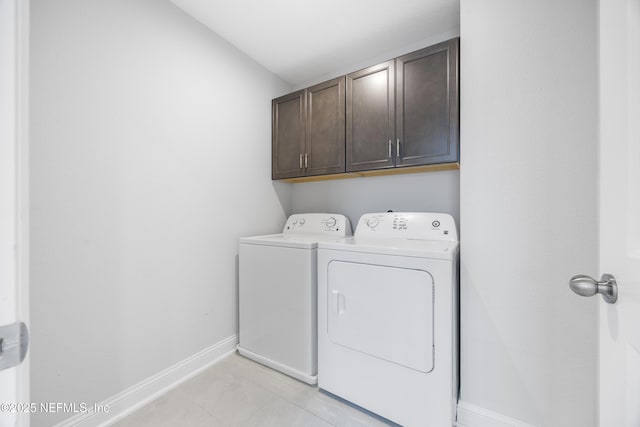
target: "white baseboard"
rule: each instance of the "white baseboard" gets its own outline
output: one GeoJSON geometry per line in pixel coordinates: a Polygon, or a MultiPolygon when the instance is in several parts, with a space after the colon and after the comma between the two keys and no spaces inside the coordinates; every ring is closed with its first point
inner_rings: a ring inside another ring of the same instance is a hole
{"type": "Polygon", "coordinates": [[[533,425],[511,418],[475,405],[460,400],[457,407],[457,418],[456,427],[534,427],[533,425]]]}
{"type": "Polygon", "coordinates": [[[246,349],[239,345],[238,344],[237,349],[240,355],[258,362],[259,363],[286,374],[310,385],[317,385],[317,375],[310,375],[297,369],[291,367],[259,354],[246,349]]]}
{"type": "Polygon", "coordinates": [[[110,412],[89,412],[76,415],[58,424],[53,427],[88,427],[107,426],[121,419],[180,384],[211,366],[224,357],[234,352],[238,341],[235,334],[205,349],[174,365],[119,393],[99,403],[97,407],[108,407],[110,412]]]}

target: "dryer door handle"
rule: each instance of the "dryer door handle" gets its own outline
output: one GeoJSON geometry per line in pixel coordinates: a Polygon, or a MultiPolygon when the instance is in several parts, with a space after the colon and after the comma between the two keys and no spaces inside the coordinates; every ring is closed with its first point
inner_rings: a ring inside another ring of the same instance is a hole
{"type": "Polygon", "coordinates": [[[337,290],[332,290],[332,310],[334,314],[340,315],[345,313],[345,295],[341,293],[337,290]]]}

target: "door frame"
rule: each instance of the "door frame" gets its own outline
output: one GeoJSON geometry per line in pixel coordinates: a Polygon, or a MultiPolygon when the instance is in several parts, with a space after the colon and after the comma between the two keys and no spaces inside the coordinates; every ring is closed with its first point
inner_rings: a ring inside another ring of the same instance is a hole
{"type": "Polygon", "coordinates": [[[637,76],[640,65],[638,50],[640,43],[640,0],[601,0],[598,4],[598,35],[599,151],[598,155],[599,241],[599,274],[609,273],[614,275],[618,285],[618,298],[614,305],[607,304],[599,297],[598,354],[598,420],[599,426],[636,426],[640,420],[640,410],[637,403],[640,396],[640,335],[635,327],[640,319],[640,287],[638,247],[640,232],[636,219],[640,208],[637,195],[637,189],[640,177],[637,166],[640,150],[637,143],[640,129],[634,120],[640,110],[640,81],[637,76]]]}
{"type": "MultiPolygon", "coordinates": [[[[30,238],[29,229],[30,208],[29,175],[29,94],[30,0],[15,0],[16,7],[17,42],[16,46],[17,88],[17,137],[16,144],[17,182],[16,186],[17,198],[17,242],[19,250],[17,256],[17,284],[18,288],[17,297],[18,319],[30,326],[29,296],[30,260],[29,256],[30,252],[29,244],[30,238]]],[[[30,402],[30,358],[28,349],[26,358],[18,368],[18,390],[17,397],[19,402],[30,402]]],[[[18,425],[26,427],[30,426],[30,419],[28,411],[18,415],[18,425]]]]}
{"type": "MultiPolygon", "coordinates": [[[[15,319],[29,325],[29,142],[29,56],[30,0],[0,0],[6,2],[7,7],[14,16],[7,18],[13,25],[5,26],[6,36],[13,39],[13,45],[7,49],[0,60],[4,66],[13,67],[14,91],[9,90],[10,101],[13,105],[13,117],[9,118],[9,127],[13,121],[13,129],[9,130],[11,140],[7,142],[6,153],[13,157],[13,176],[10,180],[9,191],[0,193],[0,202],[13,208],[14,214],[5,225],[14,232],[15,252],[10,262],[14,264],[15,272],[15,319]]],[[[23,363],[16,367],[16,403],[26,404],[30,402],[29,350],[23,363]]],[[[27,427],[31,424],[28,411],[17,411],[16,426],[27,427]]]]}

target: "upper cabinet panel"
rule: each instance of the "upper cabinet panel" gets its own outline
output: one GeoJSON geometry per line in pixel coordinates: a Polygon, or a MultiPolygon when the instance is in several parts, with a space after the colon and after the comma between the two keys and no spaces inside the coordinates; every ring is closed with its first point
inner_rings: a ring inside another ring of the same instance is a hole
{"type": "Polygon", "coordinates": [[[272,100],[272,179],[298,177],[304,175],[303,162],[305,139],[305,119],[306,91],[303,90],[272,100]]]}
{"type": "Polygon", "coordinates": [[[306,142],[305,160],[307,176],[340,173],[345,171],[345,76],[308,88],[307,93],[306,142]]]}
{"type": "Polygon", "coordinates": [[[394,61],[389,61],[384,63],[362,70],[347,75],[346,116],[346,149],[347,171],[355,171],[388,168],[394,166],[392,139],[394,135],[394,122],[395,118],[394,107],[394,61]]]}
{"type": "Polygon", "coordinates": [[[396,155],[396,166],[405,166],[452,162],[458,161],[459,100],[458,93],[458,38],[397,58],[396,91],[396,139],[399,152],[396,155]]]}

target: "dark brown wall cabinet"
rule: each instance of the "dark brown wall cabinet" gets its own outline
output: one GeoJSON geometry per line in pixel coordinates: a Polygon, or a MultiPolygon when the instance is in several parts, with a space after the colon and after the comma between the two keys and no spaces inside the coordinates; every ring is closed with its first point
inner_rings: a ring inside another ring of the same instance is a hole
{"type": "Polygon", "coordinates": [[[347,112],[346,129],[346,158],[348,171],[358,171],[394,167],[394,162],[392,140],[395,134],[394,126],[395,116],[394,89],[395,61],[389,61],[348,75],[346,84],[347,90],[346,108],[347,112]]]}
{"type": "Polygon", "coordinates": [[[345,171],[345,76],[272,100],[272,179],[278,179],[340,173],[345,171]]]}
{"type": "Polygon", "coordinates": [[[456,163],[459,158],[459,116],[458,61],[459,39],[456,38],[297,92],[272,100],[272,179],[291,178],[444,163],[456,163]]]}
{"type": "Polygon", "coordinates": [[[355,171],[457,162],[459,149],[458,39],[456,38],[363,70],[346,75],[346,171],[355,171]]]}

